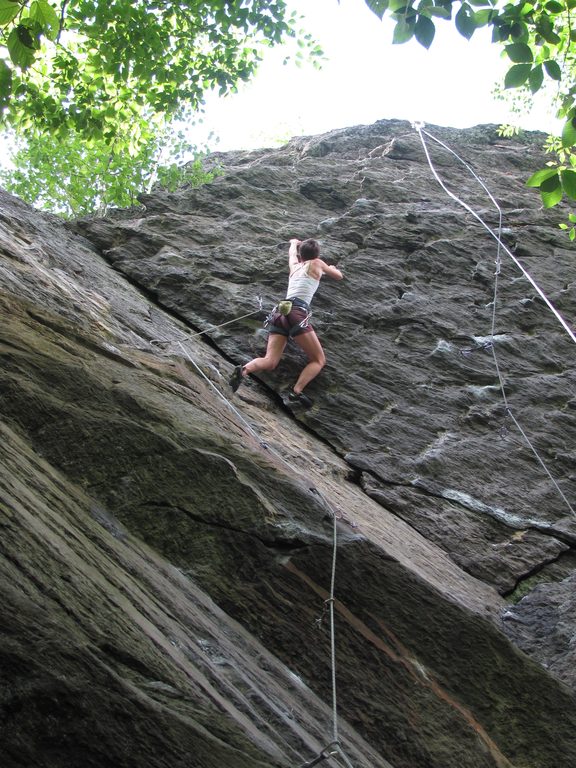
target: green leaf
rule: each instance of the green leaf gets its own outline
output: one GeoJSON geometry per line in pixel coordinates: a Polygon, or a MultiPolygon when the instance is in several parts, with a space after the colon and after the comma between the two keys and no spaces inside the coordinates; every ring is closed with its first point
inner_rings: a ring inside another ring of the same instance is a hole
{"type": "Polygon", "coordinates": [[[415,25],[413,21],[409,21],[405,19],[402,19],[396,23],[393,35],[393,44],[402,44],[410,40],[414,34],[415,25]]]}
{"type": "Polygon", "coordinates": [[[558,169],[555,167],[551,168],[541,169],[533,174],[526,182],[526,186],[531,187],[540,187],[542,183],[551,178],[558,175],[558,169]]]}
{"type": "Polygon", "coordinates": [[[7,44],[10,57],[13,63],[23,69],[27,69],[33,62],[35,58],[35,50],[27,43],[32,41],[29,31],[20,26],[13,28],[8,37],[7,44]]]}
{"type": "Polygon", "coordinates": [[[388,0],[365,0],[366,4],[371,11],[376,14],[377,17],[382,20],[383,16],[389,5],[388,0]]]}
{"type": "Polygon", "coordinates": [[[467,39],[470,39],[477,27],[474,12],[470,6],[467,3],[463,2],[455,17],[455,25],[460,34],[467,39]]]}
{"type": "Polygon", "coordinates": [[[481,27],[486,25],[493,19],[495,12],[493,9],[482,9],[474,13],[475,21],[477,27],[481,27]]]}
{"type": "Polygon", "coordinates": [[[562,130],[562,135],[561,137],[562,145],[565,149],[574,146],[576,143],[576,118],[572,118],[565,123],[562,130]]]}
{"type": "Polygon", "coordinates": [[[542,65],[539,64],[531,70],[528,80],[529,85],[531,93],[535,93],[539,90],[543,83],[544,75],[542,65]]]}
{"type": "MultiPolygon", "coordinates": [[[[12,159],[16,170],[0,173],[0,178],[9,190],[31,203],[65,216],[101,213],[111,205],[123,207],[134,204],[137,195],[149,187],[155,175],[161,183],[165,180],[172,189],[183,182],[196,186],[209,182],[218,172],[204,172],[199,158],[185,167],[175,161],[180,146],[173,138],[178,135],[170,124],[164,124],[158,132],[154,130],[135,156],[129,156],[116,141],[111,145],[102,140],[85,141],[77,132],[66,130],[61,137],[37,134],[31,130],[12,159]]],[[[184,148],[189,158],[192,151],[198,157],[196,149],[187,142],[184,148]]],[[[139,122],[138,127],[146,132],[153,127],[139,122]]]]}
{"type": "Polygon", "coordinates": [[[563,192],[561,183],[559,178],[549,181],[555,181],[556,185],[549,184],[550,189],[544,189],[541,185],[540,192],[542,201],[545,208],[550,208],[558,204],[562,200],[563,192]]]}
{"type": "Polygon", "coordinates": [[[563,170],[560,174],[562,187],[565,194],[572,199],[576,199],[576,171],[570,170],[563,170]]]}
{"type": "Polygon", "coordinates": [[[547,42],[553,45],[558,45],[561,41],[561,39],[555,31],[553,22],[548,15],[543,13],[537,20],[535,28],[539,35],[547,42]]]}
{"type": "Polygon", "coordinates": [[[492,35],[492,42],[495,43],[499,42],[503,42],[509,38],[511,34],[511,26],[508,24],[500,22],[497,18],[493,26],[492,35]]]}
{"type": "Polygon", "coordinates": [[[424,47],[428,49],[432,43],[435,35],[435,24],[428,18],[426,16],[420,15],[415,25],[414,32],[417,41],[424,47]]]}
{"type": "Polygon", "coordinates": [[[531,64],[514,64],[508,71],[505,76],[504,87],[507,88],[513,88],[522,86],[528,78],[532,69],[531,64]]]}
{"type": "Polygon", "coordinates": [[[432,16],[447,19],[451,19],[452,14],[451,12],[451,8],[447,8],[442,6],[434,5],[436,6],[428,7],[426,10],[429,16],[432,16]]]}
{"type": "Polygon", "coordinates": [[[518,21],[513,23],[511,27],[511,36],[518,41],[522,41],[526,42],[529,37],[529,33],[527,25],[523,22],[518,21]]]}
{"type": "Polygon", "coordinates": [[[56,40],[60,27],[60,19],[54,8],[45,0],[34,0],[30,7],[30,18],[38,22],[41,26],[46,37],[51,40],[56,40]]]}
{"type": "Polygon", "coordinates": [[[0,0],[0,26],[5,26],[11,22],[18,14],[21,8],[20,3],[16,0],[0,0]]]}
{"type": "Polygon", "coordinates": [[[560,81],[562,76],[561,70],[559,64],[554,60],[548,60],[543,63],[546,71],[551,78],[557,81],[560,81]]]}
{"type": "Polygon", "coordinates": [[[546,10],[553,14],[559,14],[565,11],[565,6],[555,0],[551,0],[545,4],[546,10]]]}
{"type": "Polygon", "coordinates": [[[520,43],[514,43],[505,47],[506,54],[513,63],[525,63],[533,61],[533,53],[531,49],[527,44],[519,42],[520,43]]]}
{"type": "Polygon", "coordinates": [[[15,29],[20,40],[23,45],[35,51],[40,50],[40,39],[42,35],[42,29],[38,22],[26,17],[15,29]]]}
{"type": "Polygon", "coordinates": [[[6,107],[10,100],[12,88],[12,70],[4,60],[0,60],[0,108],[6,107]]]}
{"type": "MultiPolygon", "coordinates": [[[[178,2],[129,0],[0,0],[0,19],[9,23],[0,27],[3,49],[0,57],[18,73],[34,64],[33,77],[15,77],[10,111],[4,110],[3,121],[27,135],[32,128],[57,134],[63,126],[74,127],[86,137],[108,137],[111,142],[119,131],[124,114],[106,116],[107,103],[137,104],[143,115],[169,117],[183,111],[192,113],[201,106],[205,92],[215,88],[229,93],[242,80],[253,74],[265,46],[271,46],[290,37],[303,42],[303,56],[309,60],[318,53],[316,41],[299,28],[300,22],[287,7],[285,0],[185,0],[178,2]],[[57,40],[61,7],[65,9],[67,37],[66,46],[40,45],[50,38],[57,40]]],[[[375,10],[382,11],[388,4],[383,0],[369,0],[375,10]]],[[[133,145],[140,145],[142,137],[137,133],[133,145]]]]}
{"type": "Polygon", "coordinates": [[[540,188],[541,192],[553,192],[561,187],[561,182],[559,174],[556,169],[556,173],[546,179],[540,184],[540,188]]]}

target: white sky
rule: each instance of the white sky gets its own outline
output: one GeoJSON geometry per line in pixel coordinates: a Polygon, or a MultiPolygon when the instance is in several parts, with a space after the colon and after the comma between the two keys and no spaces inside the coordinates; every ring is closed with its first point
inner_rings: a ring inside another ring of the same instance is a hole
{"type": "MultiPolygon", "coordinates": [[[[402,45],[392,45],[393,22],[385,18],[383,23],[360,0],[288,0],[287,5],[304,16],[302,24],[320,43],[328,60],[319,72],[309,64],[299,68],[293,63],[283,65],[283,60],[294,48],[276,48],[269,51],[255,79],[241,86],[238,93],[226,98],[210,96],[207,100],[203,124],[193,129],[191,139],[200,146],[208,141],[210,148],[219,150],[248,149],[285,143],[291,136],[317,134],[337,128],[370,123],[380,119],[402,119],[459,128],[485,123],[512,123],[518,121],[504,102],[491,96],[495,83],[501,80],[510,63],[501,59],[499,46],[490,43],[490,30],[481,28],[469,42],[459,35],[452,22],[436,21],[436,37],[430,49],[426,50],[414,40],[402,45]],[[208,137],[212,133],[220,137],[218,143],[208,137]]],[[[559,124],[543,105],[521,121],[521,128],[560,132],[559,124]]]]}

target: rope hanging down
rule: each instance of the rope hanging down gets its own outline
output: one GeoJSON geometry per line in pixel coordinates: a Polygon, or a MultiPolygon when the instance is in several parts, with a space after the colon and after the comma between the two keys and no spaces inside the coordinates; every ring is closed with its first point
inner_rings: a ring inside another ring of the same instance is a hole
{"type": "MultiPolygon", "coordinates": [[[[324,602],[329,608],[330,638],[331,673],[332,695],[332,717],[333,741],[313,760],[302,765],[301,768],[310,768],[333,756],[339,755],[344,761],[347,768],[353,767],[341,746],[339,739],[336,670],[335,617],[334,609],[335,599],[335,587],[337,552],[337,517],[335,511],[325,497],[316,488],[316,491],[331,514],[333,522],[333,546],[330,587],[329,598],[324,602]]],[[[280,459],[286,463],[281,456],[280,459]]]]}
{"type": "MultiPolygon", "coordinates": [[[[332,560],[329,597],[325,602],[329,605],[330,625],[330,655],[332,694],[332,732],[333,740],[310,762],[305,763],[301,768],[310,768],[332,757],[339,756],[344,762],[347,768],[354,768],[339,742],[336,676],[336,643],[334,610],[336,569],[338,540],[337,535],[337,516],[335,510],[318,489],[313,488],[331,514],[333,522],[333,537],[332,560]]],[[[196,362],[181,341],[157,340],[151,340],[150,344],[154,346],[160,343],[177,344],[184,355],[218,396],[242,423],[263,448],[273,454],[292,472],[294,468],[280,453],[266,443],[229,400],[208,377],[196,362]]],[[[193,335],[187,338],[194,338],[218,327],[232,323],[242,318],[236,318],[220,325],[193,335]]],[[[260,298],[260,309],[242,316],[247,317],[260,311],[262,303],[260,298]]]]}
{"type": "MultiPolygon", "coordinates": [[[[347,768],[354,768],[342,748],[339,741],[336,678],[336,651],[334,610],[337,549],[337,519],[336,512],[319,490],[315,489],[332,516],[333,522],[333,541],[330,595],[326,601],[329,605],[330,623],[331,669],[332,691],[332,719],[333,741],[311,763],[307,763],[301,768],[308,768],[318,764],[322,761],[338,754],[344,761],[347,768]]],[[[241,415],[237,410],[209,379],[193,359],[181,342],[177,342],[183,352],[207,382],[249,430],[252,435],[257,439],[261,446],[276,456],[289,470],[293,471],[292,465],[277,451],[262,440],[258,434],[241,415]]]]}
{"type": "Polygon", "coordinates": [[[429,166],[435,178],[447,194],[460,205],[466,209],[489,233],[512,260],[555,316],[574,343],[576,343],[576,335],[533,278],[514,255],[501,240],[500,236],[468,205],[448,189],[437,173],[431,161],[427,146],[423,137],[423,133],[455,156],[458,161],[464,165],[479,182],[489,195],[492,201],[498,207],[495,200],[486,187],[469,165],[444,143],[424,130],[421,124],[415,122],[414,126],[420,137],[429,166]]]}
{"type": "Polygon", "coordinates": [[[576,336],[564,319],[552,304],[532,277],[501,240],[502,228],[502,210],[490,191],[474,170],[447,145],[423,129],[421,124],[415,122],[414,126],[419,135],[429,166],[435,178],[445,192],[454,200],[472,214],[477,221],[486,229],[497,242],[496,264],[492,308],[490,343],[486,345],[491,350],[501,393],[506,412],[515,425],[522,437],[569,510],[572,515],[576,516],[576,512],[548,468],[510,408],[506,394],[504,381],[501,373],[495,348],[496,308],[497,304],[501,263],[501,250],[505,251],[537,292],[571,338],[576,344],[576,336]],[[498,212],[499,217],[498,232],[494,232],[474,210],[446,187],[433,165],[423,134],[439,144],[457,159],[479,183],[485,191],[498,212]]]}

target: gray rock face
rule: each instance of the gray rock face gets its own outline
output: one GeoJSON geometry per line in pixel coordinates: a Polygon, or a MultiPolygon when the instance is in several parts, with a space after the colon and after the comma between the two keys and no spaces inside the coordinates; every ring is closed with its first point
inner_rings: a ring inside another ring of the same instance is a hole
{"type": "MultiPolygon", "coordinates": [[[[337,533],[335,624],[338,720],[341,748],[353,766],[407,768],[543,768],[576,762],[574,689],[573,606],[576,401],[573,341],[514,261],[519,261],[565,319],[574,318],[576,265],[573,248],[555,224],[564,214],[540,211],[539,197],[522,182],[542,161],[538,135],[515,141],[499,139],[490,125],[466,131],[430,129],[483,178],[504,213],[504,253],[476,216],[497,228],[498,214],[485,191],[447,149],[425,137],[435,171],[468,209],[459,206],[435,181],[418,134],[406,123],[390,121],[292,141],[282,149],[214,155],[223,173],[206,187],[147,195],[144,208],[65,226],[4,195],[0,200],[2,456],[0,467],[2,553],[0,663],[12,673],[0,699],[9,765],[119,765],[178,765],[227,766],[294,766],[315,759],[333,739],[331,646],[328,616],[334,537],[337,533]],[[324,344],[329,364],[308,389],[317,403],[309,412],[288,409],[282,398],[304,361],[291,347],[277,370],[251,379],[233,396],[226,383],[233,365],[264,351],[262,319],[285,290],[287,244],[290,237],[317,237],[324,257],[343,268],[345,281],[321,283],[312,320],[324,344]]],[[[336,755],[327,764],[346,765],[346,757],[336,755]]]]}
{"type": "MultiPolygon", "coordinates": [[[[432,135],[446,142],[485,180],[503,213],[505,253],[471,213],[459,206],[435,183],[419,137],[406,123],[386,122],[292,142],[280,150],[217,156],[226,173],[204,188],[146,197],[146,214],[129,220],[88,222],[83,228],[119,269],[154,293],[162,303],[202,330],[255,309],[258,295],[269,309],[284,290],[287,239],[294,235],[319,237],[324,253],[345,270],[345,284],[324,283],[314,303],[314,322],[327,350],[329,365],[309,390],[321,406],[300,418],[362,473],[366,491],[444,547],[466,569],[507,593],[526,575],[556,559],[574,543],[574,441],[576,425],[574,343],[512,259],[518,259],[559,312],[569,320],[576,314],[574,250],[556,224],[563,214],[542,212],[538,195],[523,185],[528,174],[543,161],[536,136],[522,144],[499,139],[489,126],[464,132],[436,129],[432,135]],[[519,422],[559,487],[559,493],[517,429],[510,415],[519,422]],[[496,259],[502,261],[495,287],[496,259]],[[496,362],[507,398],[504,402],[496,362]],[[495,288],[494,336],[491,340],[495,288]]],[[[498,213],[483,187],[449,152],[424,135],[434,168],[450,189],[490,227],[498,228],[498,213]]],[[[260,354],[266,342],[253,317],[210,333],[221,352],[238,361],[260,354]]],[[[302,358],[295,351],[279,369],[261,379],[278,393],[291,383],[302,358]]]]}

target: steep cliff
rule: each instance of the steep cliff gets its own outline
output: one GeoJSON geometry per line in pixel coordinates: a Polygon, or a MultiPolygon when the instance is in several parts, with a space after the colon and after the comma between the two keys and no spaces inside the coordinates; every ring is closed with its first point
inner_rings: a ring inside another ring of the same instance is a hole
{"type": "Polygon", "coordinates": [[[142,208],[66,225],[4,194],[0,199],[2,458],[0,469],[2,553],[0,662],[6,682],[0,691],[4,756],[9,766],[299,766],[317,759],[330,766],[417,768],[541,768],[576,763],[574,682],[575,474],[576,398],[573,341],[511,257],[520,260],[563,317],[574,318],[576,266],[573,247],[554,223],[564,214],[545,212],[523,179],[542,162],[539,136],[503,141],[489,125],[466,131],[431,129],[483,177],[504,212],[505,251],[496,270],[497,244],[477,216],[495,228],[499,217],[486,192],[447,149],[430,140],[432,165],[469,210],[462,208],[434,180],[420,137],[406,122],[383,122],[293,141],[279,149],[214,155],[222,174],[206,187],[147,195],[142,208]],[[316,405],[308,411],[289,408],[284,394],[304,361],[292,347],[277,370],[245,383],[234,396],[226,383],[233,367],[265,349],[262,320],[285,289],[288,239],[318,237],[325,257],[343,268],[345,281],[321,284],[312,319],[327,351],[328,366],[309,388],[316,405]],[[329,619],[334,553],[336,557],[334,634],[329,619]]]}

